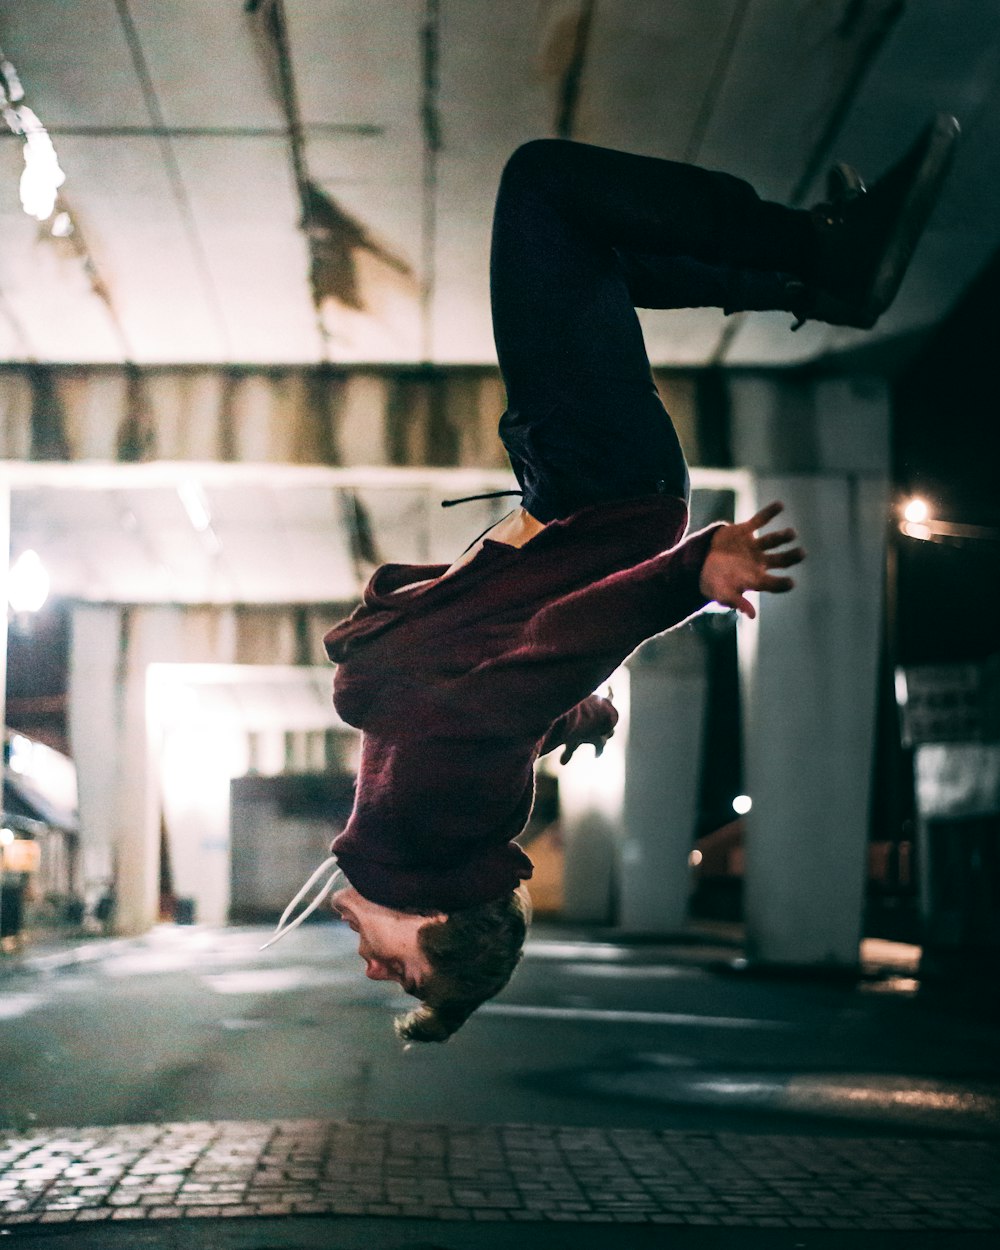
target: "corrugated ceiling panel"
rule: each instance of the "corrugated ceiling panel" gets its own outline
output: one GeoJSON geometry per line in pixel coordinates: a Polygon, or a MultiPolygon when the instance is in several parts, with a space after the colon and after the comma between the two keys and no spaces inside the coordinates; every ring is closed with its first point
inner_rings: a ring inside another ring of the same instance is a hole
{"type": "Polygon", "coordinates": [[[0,288],[14,325],[7,322],[9,338],[6,359],[71,359],[85,363],[120,360],[121,349],[106,311],[92,291],[82,264],[65,240],[42,239],[40,225],[21,210],[18,188],[23,162],[19,140],[0,140],[0,288]]]}
{"type": "Polygon", "coordinates": [[[145,126],[150,122],[123,30],[112,0],[32,0],[2,6],[2,47],[20,72],[27,102],[46,126],[145,126]]]}
{"type": "Polygon", "coordinates": [[[553,84],[542,63],[546,29],[539,26],[539,6],[522,0],[485,9],[469,0],[443,0],[441,7],[440,111],[443,146],[439,157],[435,294],[432,332],[433,358],[447,363],[492,362],[496,360],[489,306],[489,253],[492,216],[498,183],[505,161],[521,142],[554,133],[553,84]]]}
{"type": "Polygon", "coordinates": [[[751,0],[702,140],[692,159],[709,167],[725,169],[749,180],[763,197],[786,201],[803,173],[835,105],[858,67],[861,50],[886,18],[896,0],[878,0],[862,5],[816,4],[814,0],[751,0]]]}
{"type": "Polygon", "coordinates": [[[172,140],[172,146],[189,199],[198,243],[203,249],[212,290],[217,293],[228,336],[228,358],[251,363],[307,363],[319,359],[320,345],[314,310],[308,294],[308,258],[305,237],[295,227],[300,213],[285,140],[269,138],[217,139],[187,138],[172,140]]]}
{"type": "Polygon", "coordinates": [[[162,113],[169,127],[284,128],[283,115],[272,92],[257,49],[252,26],[242,3],[219,4],[218,0],[185,0],[181,3],[164,3],[160,0],[130,0],[129,6],[162,113]]]}
{"type": "Polygon", "coordinates": [[[633,0],[604,0],[596,6],[587,46],[585,66],[575,118],[574,137],[592,143],[677,160],[686,160],[706,103],[706,87],[721,64],[735,14],[742,8],[741,0],[706,0],[698,5],[673,5],[638,3],[633,0]]]}
{"type": "MultiPolygon", "coordinates": [[[[67,174],[66,194],[77,211],[90,248],[125,327],[134,359],[140,363],[213,362],[228,359],[226,334],[213,303],[214,292],[191,240],[158,140],[150,138],[61,137],[59,149],[67,174]]],[[[73,360],[71,350],[59,358],[73,360]]]]}
{"type": "Polygon", "coordinates": [[[413,0],[378,7],[358,0],[320,6],[297,2],[287,6],[289,31],[306,139],[307,174],[376,244],[410,270],[404,274],[366,250],[353,251],[354,278],[365,311],[356,311],[339,301],[328,301],[323,313],[331,336],[330,355],[335,361],[405,362],[420,359],[419,295],[421,282],[423,141],[419,115],[421,84],[420,35],[424,5],[413,0]],[[378,127],[380,133],[329,135],[308,126],[355,125],[378,127]]]}

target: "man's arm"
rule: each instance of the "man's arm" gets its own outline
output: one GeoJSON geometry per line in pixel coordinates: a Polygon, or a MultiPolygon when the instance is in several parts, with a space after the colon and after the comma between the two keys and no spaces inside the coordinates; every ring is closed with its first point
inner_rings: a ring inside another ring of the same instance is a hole
{"type": "Polygon", "coordinates": [[[644,640],[677,625],[713,600],[752,616],[756,613],[744,594],[751,589],[778,593],[792,589],[792,579],[773,575],[772,569],[792,567],[805,557],[801,549],[787,547],[796,535],[791,528],[758,536],[754,533],[781,512],[782,504],[773,502],[743,524],[720,524],[695,533],[675,547],[633,567],[609,576],[551,603],[534,617],[528,629],[528,641],[535,654],[568,659],[588,655],[627,657],[644,640]]]}

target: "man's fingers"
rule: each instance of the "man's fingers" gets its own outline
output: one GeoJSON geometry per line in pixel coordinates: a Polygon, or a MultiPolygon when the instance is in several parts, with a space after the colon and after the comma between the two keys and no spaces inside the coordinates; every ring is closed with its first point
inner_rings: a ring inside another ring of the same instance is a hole
{"type": "Polygon", "coordinates": [[[795,583],[792,578],[784,577],[766,576],[758,582],[757,589],[773,593],[784,593],[793,589],[795,583]]]}
{"type": "Polygon", "coordinates": [[[755,618],[756,614],[755,610],[751,602],[743,596],[739,596],[731,606],[741,613],[745,615],[751,620],[755,618]]]}
{"type": "Polygon", "coordinates": [[[763,551],[787,544],[796,538],[796,531],[790,527],[784,529],[770,532],[759,537],[756,541],[758,548],[763,551]]]}
{"type": "Polygon", "coordinates": [[[763,527],[783,510],[784,504],[778,501],[773,501],[761,509],[752,517],[748,521],[743,523],[744,528],[754,531],[763,527]]]}
{"type": "Polygon", "coordinates": [[[769,555],[764,558],[765,568],[787,568],[801,563],[805,557],[805,552],[800,546],[786,551],[769,555]]]}

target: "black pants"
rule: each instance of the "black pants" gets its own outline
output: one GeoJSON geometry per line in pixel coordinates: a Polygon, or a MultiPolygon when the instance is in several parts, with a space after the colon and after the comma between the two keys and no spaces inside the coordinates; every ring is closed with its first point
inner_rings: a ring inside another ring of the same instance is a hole
{"type": "Polygon", "coordinates": [[[658,492],[687,497],[689,484],[684,456],[672,424],[656,393],[635,308],[723,307],[727,310],[783,308],[788,277],[807,277],[813,248],[808,213],[761,200],[750,185],[726,173],[559,140],[535,140],[517,149],[503,172],[495,210],[491,263],[491,292],[495,340],[509,402],[499,430],[523,493],[523,506],[544,523],[590,504],[658,492]]]}

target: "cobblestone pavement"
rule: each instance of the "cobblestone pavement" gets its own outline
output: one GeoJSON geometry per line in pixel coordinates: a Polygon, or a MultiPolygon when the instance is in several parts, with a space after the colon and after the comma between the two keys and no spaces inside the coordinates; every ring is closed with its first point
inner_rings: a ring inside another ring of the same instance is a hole
{"type": "Polygon", "coordinates": [[[193,1123],[45,1130],[0,1135],[0,1220],[5,1226],[110,1221],[325,1214],[461,1221],[550,1221],[759,1228],[888,1230],[1000,1228],[1000,1144],[980,1140],[814,1137],[512,1125],[492,1127],[348,1121],[281,1121],[193,1123]]]}

